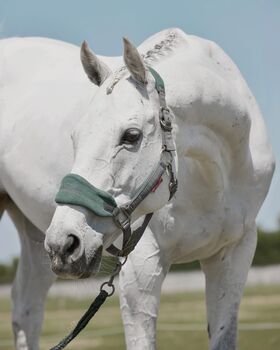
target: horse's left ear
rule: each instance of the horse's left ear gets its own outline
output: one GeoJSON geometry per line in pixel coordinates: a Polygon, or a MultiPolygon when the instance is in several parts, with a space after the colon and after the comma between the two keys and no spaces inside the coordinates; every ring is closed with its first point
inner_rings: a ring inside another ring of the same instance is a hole
{"type": "Polygon", "coordinates": [[[147,82],[146,75],[146,71],[143,60],[142,59],[136,48],[128,39],[124,38],[123,37],[124,47],[124,61],[128,69],[133,77],[138,81],[144,84],[147,82]]]}
{"type": "Polygon", "coordinates": [[[89,79],[95,84],[99,86],[104,82],[106,78],[110,75],[111,71],[109,67],[98,58],[90,49],[86,41],[84,41],[81,47],[80,55],[81,57],[81,61],[84,69],[89,79]]]}

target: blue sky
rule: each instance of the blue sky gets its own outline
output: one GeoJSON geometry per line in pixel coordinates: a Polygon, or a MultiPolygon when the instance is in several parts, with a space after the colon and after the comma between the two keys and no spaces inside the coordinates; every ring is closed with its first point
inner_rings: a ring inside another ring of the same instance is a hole
{"type": "MultiPolygon", "coordinates": [[[[96,53],[104,55],[120,55],[122,51],[122,36],[126,36],[138,45],[150,35],[156,32],[169,27],[178,27],[188,33],[207,38],[216,42],[228,53],[238,66],[255,96],[263,113],[272,145],[278,160],[280,153],[279,123],[280,101],[280,39],[280,0],[195,0],[191,1],[185,0],[156,0],[150,1],[146,0],[136,1],[131,0],[103,1],[85,0],[81,1],[65,0],[0,0],[0,37],[25,36],[45,36],[70,42],[79,45],[85,38],[96,53]]],[[[280,212],[279,198],[280,190],[280,174],[277,168],[270,192],[258,218],[258,223],[269,230],[278,226],[278,216],[280,212]]],[[[6,260],[19,252],[18,240],[14,230],[6,216],[0,224],[0,261],[6,260]]]]}

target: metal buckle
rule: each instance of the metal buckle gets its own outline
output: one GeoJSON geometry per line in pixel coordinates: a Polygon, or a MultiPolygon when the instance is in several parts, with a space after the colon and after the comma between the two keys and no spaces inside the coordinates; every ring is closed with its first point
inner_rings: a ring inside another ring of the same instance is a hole
{"type": "Polygon", "coordinates": [[[174,181],[170,181],[169,186],[170,195],[169,200],[173,197],[176,192],[178,188],[178,181],[177,179],[174,181]]]}
{"type": "Polygon", "coordinates": [[[117,226],[123,230],[127,228],[130,224],[130,216],[125,210],[125,208],[121,207],[116,207],[113,211],[113,219],[117,226]]]}
{"type": "Polygon", "coordinates": [[[170,178],[169,187],[170,195],[169,200],[173,197],[177,190],[178,186],[178,180],[175,178],[173,170],[172,165],[170,162],[167,166],[167,167],[169,174],[170,178]]]}
{"type": "Polygon", "coordinates": [[[169,108],[165,107],[161,107],[160,110],[160,124],[163,130],[166,131],[172,131],[172,124],[169,116],[170,112],[169,108]]]}

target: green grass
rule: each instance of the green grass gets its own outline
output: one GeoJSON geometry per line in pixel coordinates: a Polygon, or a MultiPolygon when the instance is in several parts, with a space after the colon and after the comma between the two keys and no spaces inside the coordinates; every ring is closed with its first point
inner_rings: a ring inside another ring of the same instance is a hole
{"type": "MultiPolygon", "coordinates": [[[[163,295],[161,301],[160,315],[158,323],[158,350],[165,350],[175,349],[182,350],[187,348],[191,350],[200,350],[207,349],[207,335],[206,330],[204,297],[203,293],[185,293],[187,294],[163,295]]],[[[246,290],[241,306],[240,315],[239,350],[271,350],[280,349],[280,286],[268,287],[250,288],[246,290]]],[[[96,317],[72,344],[67,348],[74,350],[105,350],[119,350],[125,348],[123,331],[117,298],[112,298],[107,301],[96,317]]],[[[87,300],[78,301],[67,298],[51,298],[47,300],[45,319],[41,340],[41,349],[46,350],[57,343],[76,323],[91,301],[87,300]]],[[[11,340],[12,336],[10,324],[10,302],[5,299],[0,299],[0,349],[12,350],[11,340]]]]}

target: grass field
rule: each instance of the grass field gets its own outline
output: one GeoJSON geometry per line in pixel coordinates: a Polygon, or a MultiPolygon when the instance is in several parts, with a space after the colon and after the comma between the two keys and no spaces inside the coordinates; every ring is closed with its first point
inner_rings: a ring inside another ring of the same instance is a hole
{"type": "MultiPolygon", "coordinates": [[[[181,349],[200,350],[207,349],[207,338],[205,317],[204,294],[200,293],[192,293],[169,295],[163,295],[161,301],[160,317],[158,323],[158,350],[181,349]]],[[[240,315],[239,350],[273,350],[280,349],[280,286],[251,288],[246,290],[241,307],[240,315]]],[[[78,350],[116,350],[125,349],[123,332],[117,298],[111,298],[99,312],[96,317],[80,335],[67,349],[78,350]]],[[[43,330],[41,340],[41,350],[46,350],[57,343],[75,324],[91,301],[87,300],[79,301],[66,298],[59,298],[55,299],[48,299],[43,330]]],[[[12,350],[12,336],[10,324],[10,302],[6,299],[0,299],[0,350],[12,350]]]]}

